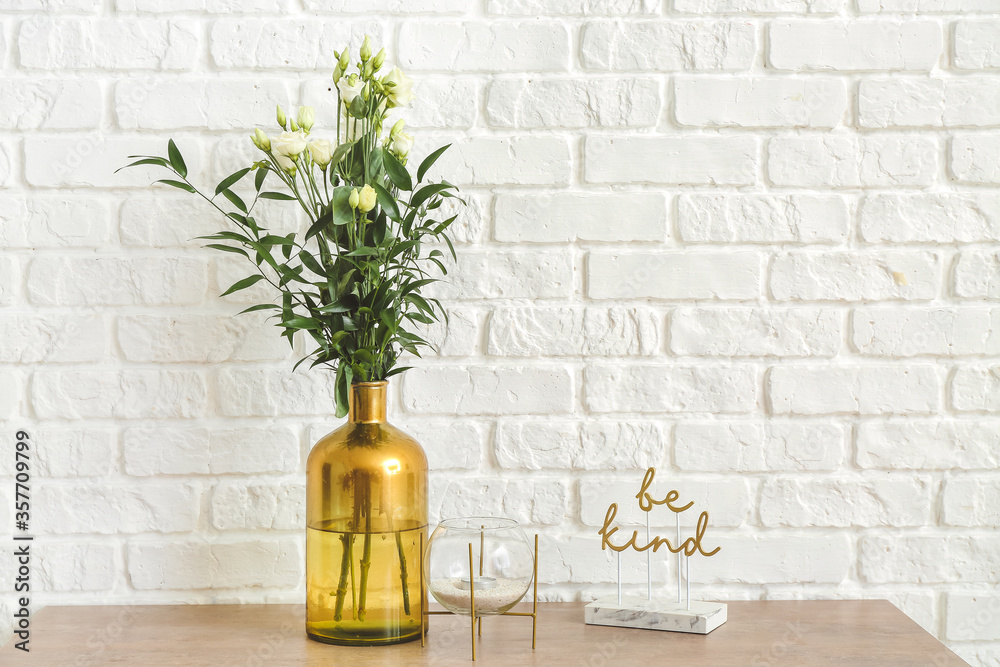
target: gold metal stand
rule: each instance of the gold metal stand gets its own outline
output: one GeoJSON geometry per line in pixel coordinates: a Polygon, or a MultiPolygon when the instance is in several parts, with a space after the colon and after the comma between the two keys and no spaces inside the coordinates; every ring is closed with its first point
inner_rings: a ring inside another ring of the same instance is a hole
{"type": "MultiPolygon", "coordinates": [[[[482,636],[482,614],[477,615],[475,604],[475,587],[473,546],[470,541],[469,546],[470,580],[470,590],[471,650],[472,660],[476,661],[476,635],[482,636]]],[[[532,617],[532,650],[536,649],[538,598],[537,592],[538,578],[538,556],[539,538],[536,533],[534,541],[533,586],[532,612],[507,612],[496,615],[503,616],[513,616],[532,617]]],[[[448,611],[432,611],[427,608],[427,597],[425,593],[424,570],[423,564],[424,552],[424,541],[421,533],[420,567],[421,603],[422,618],[421,633],[421,647],[426,646],[426,634],[428,622],[427,615],[442,615],[453,613],[448,611]]],[[[483,576],[483,556],[484,534],[481,530],[479,576],[483,576]]]]}

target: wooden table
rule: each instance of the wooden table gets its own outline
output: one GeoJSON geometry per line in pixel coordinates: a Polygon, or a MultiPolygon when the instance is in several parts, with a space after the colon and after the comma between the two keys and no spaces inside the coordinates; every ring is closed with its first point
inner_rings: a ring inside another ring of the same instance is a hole
{"type": "MultiPolygon", "coordinates": [[[[530,618],[485,618],[476,665],[604,667],[648,667],[665,664],[692,666],[816,666],[820,665],[893,667],[967,665],[886,600],[860,601],[742,601],[729,603],[728,623],[706,636],[584,625],[582,603],[546,603],[539,605],[538,650],[530,650],[530,618]]],[[[322,665],[326,666],[385,665],[404,667],[428,665],[471,665],[468,619],[449,615],[431,617],[426,649],[416,642],[391,647],[355,648],[323,645],[308,640],[304,634],[302,605],[206,605],[202,606],[106,606],[45,608],[32,619],[30,655],[14,649],[12,641],[0,650],[0,664],[39,667],[45,665],[222,666],[322,665]]]]}

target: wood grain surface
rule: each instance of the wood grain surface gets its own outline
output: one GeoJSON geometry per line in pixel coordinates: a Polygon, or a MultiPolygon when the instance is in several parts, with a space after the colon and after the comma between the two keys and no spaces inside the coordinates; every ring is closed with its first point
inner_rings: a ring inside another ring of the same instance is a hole
{"type": "MultiPolygon", "coordinates": [[[[538,649],[532,652],[530,619],[523,617],[485,618],[476,665],[628,667],[667,664],[706,667],[762,666],[940,667],[966,664],[886,600],[860,601],[742,601],[729,603],[729,622],[705,636],[584,625],[582,603],[544,603],[539,606],[538,649]]],[[[305,638],[303,605],[200,605],[196,606],[90,606],[45,608],[32,619],[30,654],[15,650],[11,641],[0,652],[0,665],[62,666],[109,665],[150,666],[169,665],[242,665],[253,667],[284,665],[364,666],[381,665],[408,667],[470,664],[468,618],[448,615],[431,617],[426,649],[417,642],[390,647],[360,648],[321,645],[305,638]]]]}

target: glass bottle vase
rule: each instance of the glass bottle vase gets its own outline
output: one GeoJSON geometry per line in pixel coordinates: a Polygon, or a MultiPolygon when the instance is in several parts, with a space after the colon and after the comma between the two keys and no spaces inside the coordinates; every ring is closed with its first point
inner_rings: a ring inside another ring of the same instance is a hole
{"type": "Polygon", "coordinates": [[[307,460],[306,625],[308,637],[321,642],[345,645],[389,645],[418,639],[421,633],[420,546],[426,537],[427,519],[427,461],[423,450],[415,440],[386,422],[387,382],[354,383],[350,390],[348,422],[316,442],[307,460]]]}

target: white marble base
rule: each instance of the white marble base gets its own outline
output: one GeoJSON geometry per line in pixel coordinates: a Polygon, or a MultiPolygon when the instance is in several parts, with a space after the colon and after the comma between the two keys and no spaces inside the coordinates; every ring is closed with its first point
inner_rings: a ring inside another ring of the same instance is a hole
{"type": "Polygon", "coordinates": [[[589,624],[688,633],[707,634],[727,621],[727,605],[723,603],[695,601],[691,601],[689,611],[685,604],[659,599],[649,600],[643,597],[623,596],[619,605],[617,594],[594,601],[585,607],[585,623],[589,624]]]}

